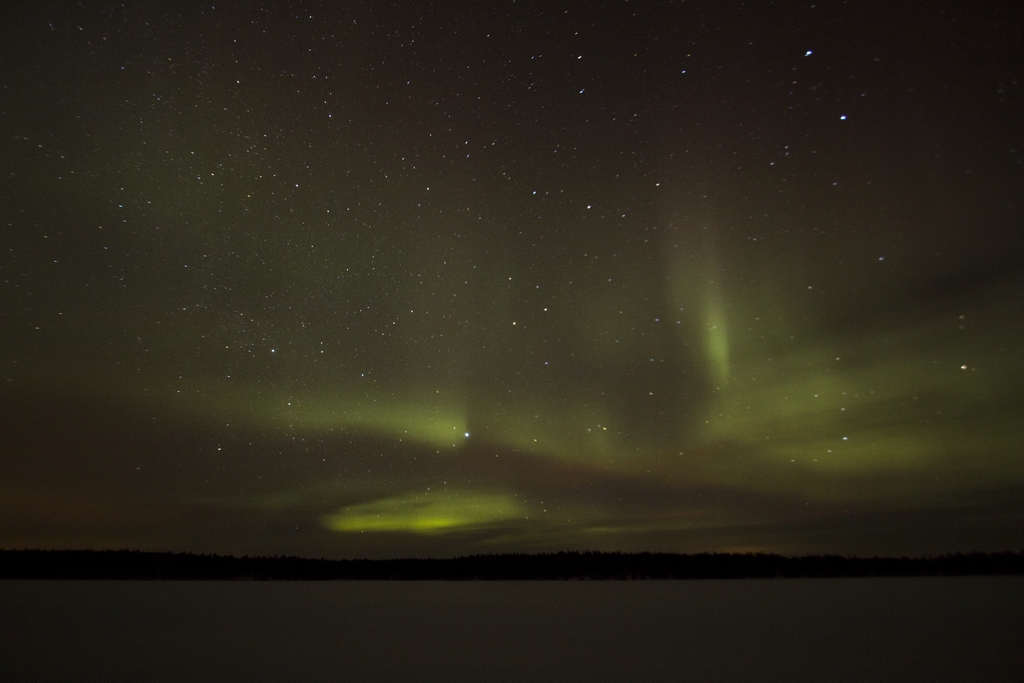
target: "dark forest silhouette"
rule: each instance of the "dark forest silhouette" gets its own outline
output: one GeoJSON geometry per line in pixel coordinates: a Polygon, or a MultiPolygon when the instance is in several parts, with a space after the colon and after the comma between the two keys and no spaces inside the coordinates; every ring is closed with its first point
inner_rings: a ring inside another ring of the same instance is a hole
{"type": "Polygon", "coordinates": [[[915,558],[863,558],[832,555],[789,557],[773,554],[703,554],[567,552],[547,554],[478,555],[447,559],[333,560],[286,557],[248,557],[114,550],[0,550],[0,579],[203,580],[595,580],[712,579],[1012,575],[1024,575],[1024,552],[974,553],[915,558]]]}

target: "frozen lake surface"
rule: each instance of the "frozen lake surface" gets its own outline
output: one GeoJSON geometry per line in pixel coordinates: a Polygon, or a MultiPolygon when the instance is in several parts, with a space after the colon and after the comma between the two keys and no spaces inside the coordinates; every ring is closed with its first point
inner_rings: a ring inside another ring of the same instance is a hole
{"type": "Polygon", "coordinates": [[[818,681],[1024,681],[1024,577],[972,577],[968,578],[914,578],[593,582],[178,582],[0,581],[0,680],[7,681],[439,681],[818,681]]]}

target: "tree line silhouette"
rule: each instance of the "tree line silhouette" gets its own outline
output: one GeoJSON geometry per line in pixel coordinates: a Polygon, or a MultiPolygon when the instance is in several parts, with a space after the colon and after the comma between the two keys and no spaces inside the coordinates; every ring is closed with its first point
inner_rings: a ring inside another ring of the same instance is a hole
{"type": "Polygon", "coordinates": [[[697,554],[590,552],[563,552],[544,554],[507,554],[477,555],[446,559],[327,560],[292,557],[239,557],[204,554],[147,552],[123,550],[0,550],[0,579],[203,580],[597,580],[891,577],[999,575],[1024,575],[1024,552],[973,553],[913,558],[874,557],[868,558],[827,555],[792,557],[762,553],[738,554],[703,553],[697,554]]]}

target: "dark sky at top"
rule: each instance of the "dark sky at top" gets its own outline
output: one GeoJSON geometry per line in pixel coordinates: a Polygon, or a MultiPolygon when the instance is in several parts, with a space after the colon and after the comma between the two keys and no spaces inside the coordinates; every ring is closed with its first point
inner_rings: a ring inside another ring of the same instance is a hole
{"type": "Polygon", "coordinates": [[[339,557],[436,555],[570,549],[895,554],[1024,547],[1024,39],[1024,5],[1014,2],[611,2],[562,4],[505,1],[492,3],[4,3],[0,23],[0,547],[116,548],[339,557]]]}

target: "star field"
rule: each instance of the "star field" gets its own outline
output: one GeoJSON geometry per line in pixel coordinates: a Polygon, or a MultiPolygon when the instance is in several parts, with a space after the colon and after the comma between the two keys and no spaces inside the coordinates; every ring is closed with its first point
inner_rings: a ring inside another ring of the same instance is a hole
{"type": "Polygon", "coordinates": [[[367,2],[150,6],[36,4],[3,9],[0,86],[0,422],[0,545],[7,547],[104,547],[348,557],[574,549],[896,554],[1019,549],[1024,528],[1020,374],[1024,368],[1024,152],[1021,10],[1009,4],[940,3],[908,10],[876,2],[772,8],[733,3],[624,2],[591,8],[514,1],[478,8],[367,2]]]}

